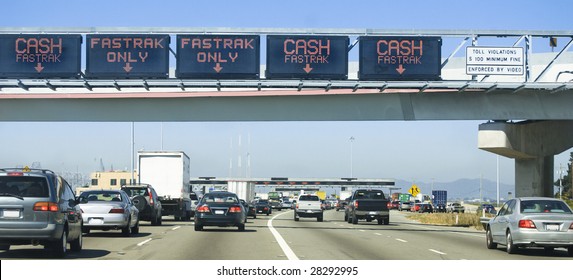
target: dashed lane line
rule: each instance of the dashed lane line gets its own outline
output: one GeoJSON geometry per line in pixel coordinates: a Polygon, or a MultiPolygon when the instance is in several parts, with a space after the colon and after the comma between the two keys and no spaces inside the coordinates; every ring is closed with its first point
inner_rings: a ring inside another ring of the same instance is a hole
{"type": "Polygon", "coordinates": [[[170,230],[174,230],[173,231],[178,229],[182,227],[181,226],[177,226],[173,228],[170,230]]]}
{"type": "Polygon", "coordinates": [[[396,238],[395,240],[405,243],[409,242],[407,241],[402,239],[396,238]]]}
{"type": "Polygon", "coordinates": [[[446,255],[446,253],[438,251],[433,249],[429,249],[429,251],[442,255],[446,255]]]}
{"type": "Polygon", "coordinates": [[[137,244],[137,246],[142,246],[147,243],[153,240],[151,239],[153,238],[150,238],[137,244]]]}

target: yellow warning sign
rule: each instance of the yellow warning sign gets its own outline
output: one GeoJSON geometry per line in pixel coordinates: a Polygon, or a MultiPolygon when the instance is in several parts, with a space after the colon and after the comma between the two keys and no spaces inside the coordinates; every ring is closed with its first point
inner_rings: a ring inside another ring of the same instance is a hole
{"type": "Polygon", "coordinates": [[[412,196],[416,196],[421,192],[419,188],[414,184],[408,191],[412,196]]]}

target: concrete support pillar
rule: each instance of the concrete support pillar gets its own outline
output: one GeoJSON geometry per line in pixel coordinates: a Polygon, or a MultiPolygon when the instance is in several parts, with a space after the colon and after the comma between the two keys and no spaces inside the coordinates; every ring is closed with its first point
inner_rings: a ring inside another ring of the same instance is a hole
{"type": "Polygon", "coordinates": [[[546,197],[553,197],[553,186],[554,156],[547,156],[545,157],[539,157],[531,159],[515,159],[515,188],[516,186],[515,195],[517,197],[539,196],[546,197]]]}
{"type": "Polygon", "coordinates": [[[534,196],[553,197],[554,167],[554,155],[573,147],[573,121],[525,121],[516,123],[502,122],[491,122],[479,125],[478,142],[479,148],[496,154],[515,159],[515,177],[516,197],[534,196]]]}

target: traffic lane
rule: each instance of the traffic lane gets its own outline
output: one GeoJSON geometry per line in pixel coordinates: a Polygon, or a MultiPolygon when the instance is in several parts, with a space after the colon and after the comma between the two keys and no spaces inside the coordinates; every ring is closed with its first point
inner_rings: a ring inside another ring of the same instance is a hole
{"type": "Polygon", "coordinates": [[[394,233],[401,239],[406,241],[416,247],[425,249],[437,254],[441,254],[443,259],[495,260],[562,260],[568,257],[565,249],[556,249],[554,253],[548,254],[541,248],[536,248],[520,250],[518,254],[510,255],[505,252],[505,246],[501,246],[495,250],[490,250],[486,248],[485,241],[485,232],[476,230],[472,228],[443,226],[430,225],[426,225],[404,218],[410,213],[401,213],[396,211],[391,213],[394,223],[401,225],[401,231],[394,233]]]}
{"type": "Polygon", "coordinates": [[[187,226],[181,228],[162,238],[151,241],[141,246],[143,251],[139,253],[139,259],[170,260],[286,260],[285,256],[270,232],[265,225],[272,216],[257,216],[257,219],[248,219],[244,232],[238,231],[236,227],[213,227],[205,226],[203,231],[194,231],[194,223],[188,222],[187,226]]]}
{"type": "MultiPolygon", "coordinates": [[[[377,225],[376,223],[353,225],[343,221],[344,212],[324,211],[324,222],[319,222],[311,218],[301,218],[299,222],[294,222],[294,213],[291,211],[274,219],[273,224],[299,259],[304,260],[358,260],[411,259],[408,249],[381,234],[381,230],[396,226],[388,225],[377,225]]],[[[427,254],[426,259],[438,259],[435,255],[427,254]]]]}
{"type": "MultiPolygon", "coordinates": [[[[95,230],[91,230],[89,234],[83,234],[83,245],[81,252],[72,252],[69,249],[65,259],[126,259],[125,255],[130,251],[137,247],[137,245],[148,240],[160,239],[166,234],[182,226],[186,226],[190,223],[177,222],[170,220],[164,220],[162,226],[151,226],[149,222],[140,221],[140,230],[138,234],[133,234],[128,237],[123,236],[120,230],[111,230],[107,231],[95,230]]],[[[22,246],[11,246],[10,251],[0,251],[0,259],[54,259],[51,255],[46,253],[42,246],[24,245],[22,246]]]]}

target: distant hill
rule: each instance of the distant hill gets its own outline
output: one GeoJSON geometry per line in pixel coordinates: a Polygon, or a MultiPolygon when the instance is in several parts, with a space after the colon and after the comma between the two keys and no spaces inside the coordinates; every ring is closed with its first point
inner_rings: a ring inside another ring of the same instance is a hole
{"type": "MultiPolygon", "coordinates": [[[[435,190],[444,190],[448,191],[448,200],[471,200],[480,198],[480,179],[459,179],[452,182],[415,182],[416,186],[425,194],[430,194],[432,189],[435,190]]],[[[489,180],[483,179],[481,183],[481,197],[485,200],[495,201],[497,196],[497,183],[489,180]]],[[[500,197],[502,200],[508,198],[508,192],[511,192],[512,198],[515,194],[515,186],[507,184],[500,183],[500,197]]],[[[400,192],[407,192],[413,182],[396,179],[396,186],[402,188],[400,192]]]]}

